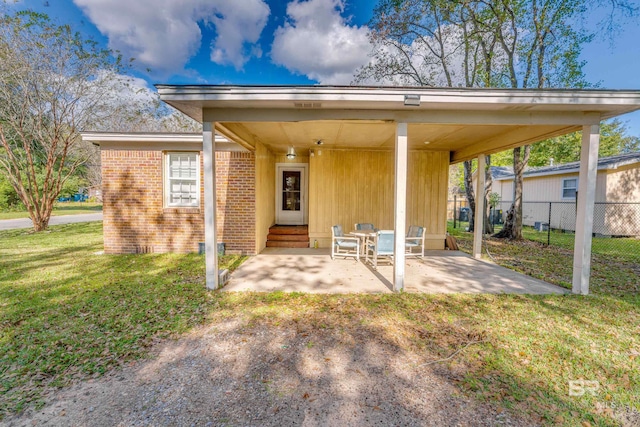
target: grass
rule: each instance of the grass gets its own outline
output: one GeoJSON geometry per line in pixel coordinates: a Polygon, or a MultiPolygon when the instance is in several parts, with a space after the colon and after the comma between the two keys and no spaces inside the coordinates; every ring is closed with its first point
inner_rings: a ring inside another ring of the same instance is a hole
{"type": "MultiPolygon", "coordinates": [[[[62,215],[71,215],[92,213],[101,212],[102,210],[102,203],[82,202],[57,202],[54,206],[52,214],[53,216],[62,215]]],[[[9,219],[29,218],[28,212],[24,211],[11,211],[9,212],[0,212],[0,220],[9,219]]]]}
{"type": "MultiPolygon", "coordinates": [[[[203,258],[193,254],[98,255],[102,242],[100,222],[51,227],[51,232],[36,235],[20,230],[0,233],[0,415],[40,405],[49,390],[98,375],[147,354],[149,346],[160,339],[177,335],[205,322],[217,322],[227,318],[243,318],[246,322],[274,327],[292,325],[308,331],[332,331],[338,335],[365,328],[368,335],[392,342],[428,361],[442,359],[461,349],[454,358],[422,369],[444,369],[462,392],[548,425],[618,425],[640,415],[640,299],[637,267],[623,260],[608,264],[606,256],[594,256],[593,296],[453,295],[396,294],[392,295],[319,295],[292,293],[213,293],[205,291],[203,258]],[[599,387],[595,395],[569,396],[569,381],[598,381],[599,387]]],[[[571,278],[569,249],[546,247],[534,242],[516,243],[489,241],[490,250],[498,262],[566,286],[571,278]]],[[[457,233],[461,247],[469,247],[470,233],[457,233]]],[[[237,258],[224,258],[226,265],[235,266],[241,261],[237,258]]],[[[310,333],[308,347],[317,342],[310,333]]]]}
{"type": "Polygon", "coordinates": [[[276,292],[271,294],[227,294],[219,296],[219,307],[213,315],[213,319],[244,317],[249,324],[267,325],[274,328],[292,324],[301,331],[329,331],[340,337],[361,337],[363,324],[368,336],[397,345],[400,350],[422,355],[426,361],[445,359],[458,350],[465,349],[435,369],[445,369],[445,377],[452,378],[463,392],[546,425],[617,425],[636,415],[640,418],[640,372],[638,364],[640,353],[640,314],[638,298],[624,299],[597,297],[497,295],[436,295],[414,294],[384,295],[314,295],[276,292]],[[569,381],[598,380],[599,387],[595,395],[569,396],[569,381]]]}
{"type": "MultiPolygon", "coordinates": [[[[204,289],[204,263],[198,254],[102,255],[102,223],[97,222],[51,227],[49,232],[35,234],[22,230],[0,231],[0,415],[21,410],[28,405],[40,405],[47,390],[66,385],[75,380],[98,375],[125,362],[142,356],[150,345],[158,339],[178,334],[204,321],[216,297],[204,289]]],[[[221,265],[232,268],[238,264],[238,256],[221,257],[221,265]]]]}
{"type": "MultiPolygon", "coordinates": [[[[527,226],[523,230],[524,242],[511,242],[484,236],[484,254],[488,250],[494,261],[501,265],[523,273],[569,289],[571,288],[573,261],[573,234],[551,232],[562,237],[553,236],[551,246],[546,245],[547,234],[538,232],[527,226]]],[[[640,293],[640,239],[594,238],[592,250],[591,292],[596,294],[621,296],[640,293]]],[[[453,229],[450,224],[447,231],[458,239],[461,249],[469,253],[471,252],[472,233],[464,232],[462,228],[453,229]]]]}

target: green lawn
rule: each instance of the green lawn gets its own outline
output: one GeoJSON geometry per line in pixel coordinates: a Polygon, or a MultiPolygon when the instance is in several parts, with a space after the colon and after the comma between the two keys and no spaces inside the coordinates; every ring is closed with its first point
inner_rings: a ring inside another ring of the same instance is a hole
{"type": "MultiPolygon", "coordinates": [[[[102,203],[82,202],[60,202],[55,204],[52,215],[71,215],[91,213],[102,212],[102,203]]],[[[11,219],[28,218],[29,216],[28,212],[24,211],[20,211],[16,212],[0,212],[0,220],[11,219]]]]}
{"type": "MultiPolygon", "coordinates": [[[[619,261],[640,264],[640,238],[624,238],[594,237],[592,240],[592,253],[596,255],[602,255],[619,261]]],[[[575,234],[558,230],[551,230],[549,234],[545,231],[541,232],[537,231],[532,227],[524,227],[523,228],[523,237],[528,240],[544,244],[548,243],[552,246],[573,251],[575,238],[575,234]]],[[[455,231],[453,228],[453,221],[448,221],[448,229],[450,234],[459,235],[464,233],[464,229],[468,226],[468,222],[458,223],[455,231]]],[[[499,231],[502,226],[497,226],[495,232],[499,231]]]]}
{"type": "MultiPolygon", "coordinates": [[[[34,234],[19,230],[0,233],[0,401],[0,415],[41,404],[45,391],[99,375],[133,359],[141,358],[156,340],[177,335],[197,325],[236,317],[267,325],[294,324],[307,331],[331,329],[349,336],[349,332],[365,325],[370,335],[395,342],[402,351],[413,352],[429,360],[445,358],[460,349],[456,356],[436,366],[465,393],[550,425],[619,425],[640,415],[640,300],[637,265],[622,261],[610,263],[605,256],[594,258],[593,296],[441,295],[400,294],[394,295],[327,295],[271,293],[225,293],[205,291],[203,257],[193,254],[100,255],[102,239],[100,222],[51,227],[50,232],[34,234]],[[599,387],[595,395],[569,396],[569,381],[598,381],[599,387]],[[627,279],[632,272],[636,279],[627,279]]],[[[545,247],[535,242],[515,243],[489,241],[490,251],[498,262],[566,286],[571,276],[571,252],[563,248],[545,247]]],[[[461,247],[469,248],[470,233],[457,233],[461,247]]],[[[236,257],[224,257],[223,262],[234,267],[242,260],[236,257]]]]}
{"type": "MultiPolygon", "coordinates": [[[[204,289],[204,259],[196,254],[121,255],[117,256],[102,255],[102,222],[50,227],[50,231],[38,234],[22,230],[0,232],[0,388],[0,416],[8,411],[17,411],[30,404],[39,404],[42,392],[49,388],[62,386],[75,379],[99,375],[127,360],[140,357],[155,340],[182,332],[204,321],[215,302],[215,296],[204,289]]],[[[240,257],[226,256],[220,261],[226,266],[235,267],[240,257]]]]}

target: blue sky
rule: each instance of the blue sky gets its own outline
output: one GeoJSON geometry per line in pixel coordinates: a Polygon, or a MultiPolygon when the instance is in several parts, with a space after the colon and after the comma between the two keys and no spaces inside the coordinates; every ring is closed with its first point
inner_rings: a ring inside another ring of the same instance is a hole
{"type": "MultiPolygon", "coordinates": [[[[18,7],[32,8],[44,12],[61,22],[70,23],[80,31],[111,48],[120,50],[125,57],[135,57],[136,75],[149,83],[194,84],[348,84],[355,69],[368,60],[367,23],[371,18],[375,1],[370,0],[44,0],[26,0],[18,3],[18,7]]],[[[619,31],[613,44],[608,38],[598,37],[583,49],[582,58],[587,62],[584,70],[589,81],[611,89],[640,89],[640,25],[628,19],[619,23],[619,31]]],[[[623,117],[633,135],[640,136],[640,111],[623,117]]]]}

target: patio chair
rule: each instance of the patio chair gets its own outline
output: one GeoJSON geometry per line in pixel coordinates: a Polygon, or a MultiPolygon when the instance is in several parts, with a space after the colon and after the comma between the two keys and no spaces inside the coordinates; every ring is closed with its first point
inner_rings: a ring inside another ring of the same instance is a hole
{"type": "Polygon", "coordinates": [[[405,239],[406,239],[405,248],[406,257],[417,257],[424,258],[424,241],[425,240],[424,229],[423,227],[411,225],[409,231],[405,239]]]}
{"type": "Polygon", "coordinates": [[[372,230],[377,231],[372,223],[356,223],[355,226],[355,230],[359,231],[368,230],[372,230]]]}
{"type": "Polygon", "coordinates": [[[359,238],[351,236],[346,236],[343,232],[341,225],[333,225],[332,231],[331,260],[335,259],[335,256],[350,257],[355,257],[357,262],[359,261],[360,253],[360,243],[359,238]]]}
{"type": "Polygon", "coordinates": [[[394,247],[394,230],[380,230],[371,237],[367,239],[366,248],[365,260],[373,264],[374,270],[377,269],[378,263],[378,258],[383,257],[388,258],[391,262],[393,261],[394,247]]]}

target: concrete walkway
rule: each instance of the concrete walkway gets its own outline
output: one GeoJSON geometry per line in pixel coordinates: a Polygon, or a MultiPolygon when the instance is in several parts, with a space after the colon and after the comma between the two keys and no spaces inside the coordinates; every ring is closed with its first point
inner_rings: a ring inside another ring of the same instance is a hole
{"type": "MultiPolygon", "coordinates": [[[[223,291],[293,291],[315,293],[392,293],[393,266],[389,265],[379,265],[377,272],[362,261],[338,258],[331,260],[328,249],[295,249],[267,248],[260,254],[248,260],[233,273],[223,291]]],[[[406,261],[405,291],[427,293],[506,293],[529,294],[556,294],[569,293],[565,289],[513,271],[484,260],[477,260],[461,252],[455,251],[428,251],[424,259],[411,258],[406,261]]]]}
{"type": "MultiPolygon", "coordinates": [[[[104,218],[102,212],[86,214],[69,215],[53,216],[50,218],[49,225],[57,225],[75,223],[96,221],[100,221],[104,218]]],[[[0,230],[5,230],[27,228],[32,228],[33,226],[31,219],[27,218],[16,219],[0,220],[0,230]]]]}

